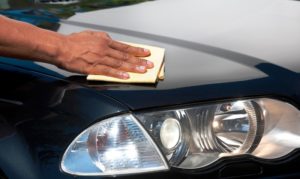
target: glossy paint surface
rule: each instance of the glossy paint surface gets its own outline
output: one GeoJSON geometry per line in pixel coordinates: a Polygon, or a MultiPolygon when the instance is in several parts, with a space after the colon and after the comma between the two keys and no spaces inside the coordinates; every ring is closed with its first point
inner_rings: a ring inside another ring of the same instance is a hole
{"type": "Polygon", "coordinates": [[[73,139],[90,125],[106,117],[114,115],[128,111],[127,107],[108,97],[99,94],[93,90],[87,89],[75,84],[71,84],[56,78],[10,66],[0,64],[1,83],[0,96],[0,143],[1,147],[0,152],[0,167],[9,178],[46,178],[69,177],[60,171],[59,165],[63,153],[73,139]]]}
{"type": "MultiPolygon", "coordinates": [[[[42,67],[48,69],[49,74],[57,73],[61,78],[91,87],[127,105],[133,110],[159,107],[235,97],[270,95],[276,95],[298,100],[299,77],[298,72],[300,71],[298,46],[300,42],[300,35],[295,31],[300,31],[300,26],[297,22],[300,18],[300,3],[295,1],[259,1],[243,2],[234,0],[224,3],[213,1],[198,1],[194,0],[180,1],[161,0],[159,1],[147,2],[131,6],[80,13],[60,21],[46,14],[34,18],[50,22],[57,32],[68,34],[88,29],[108,32],[115,39],[158,46],[166,49],[165,59],[166,65],[166,79],[154,85],[135,85],[95,82],[86,82],[85,77],[61,70],[51,65],[38,63],[29,67],[39,71],[42,67]],[[168,15],[164,12],[168,8],[168,15]],[[177,7],[181,7],[180,13],[177,7]]],[[[17,15],[10,11],[10,15],[19,18],[30,18],[29,12],[17,15]]]]}
{"type": "MultiPolygon", "coordinates": [[[[59,163],[64,151],[70,142],[82,131],[92,124],[107,117],[130,111],[156,109],[178,105],[186,105],[210,101],[257,96],[270,96],[287,100],[299,108],[300,100],[300,82],[299,34],[300,28],[298,23],[300,18],[299,1],[274,1],[271,8],[268,0],[254,4],[250,3],[235,5],[232,0],[227,4],[215,6],[216,1],[199,1],[195,0],[183,1],[160,0],[131,6],[77,14],[69,19],[60,20],[46,13],[35,14],[33,10],[11,11],[4,11],[2,14],[62,33],[67,34],[88,29],[106,31],[116,39],[158,46],[166,48],[166,79],[154,85],[138,85],[97,82],[87,82],[84,76],[63,71],[51,65],[13,59],[0,58],[0,123],[1,132],[0,167],[8,178],[74,178],[63,173],[59,170],[59,163]],[[205,15],[210,15],[212,21],[206,21],[205,15]],[[200,2],[205,3],[200,7],[192,4],[200,2]],[[145,21],[139,21],[133,18],[138,16],[145,21]],[[273,18],[278,21],[271,21],[267,17],[273,18]],[[163,7],[169,7],[167,13],[163,7]],[[181,7],[180,14],[177,7],[181,7]]],[[[136,178],[188,178],[230,176],[245,176],[253,174],[292,176],[297,175],[299,163],[299,157],[295,152],[294,159],[288,158],[278,162],[268,162],[262,163],[242,157],[236,160],[230,160],[226,164],[220,163],[221,171],[216,171],[213,167],[200,171],[188,171],[193,174],[172,172],[144,175],[137,175],[136,178]],[[288,161],[294,163],[289,166],[288,161]]],[[[123,177],[130,178],[135,176],[123,177]]]]}

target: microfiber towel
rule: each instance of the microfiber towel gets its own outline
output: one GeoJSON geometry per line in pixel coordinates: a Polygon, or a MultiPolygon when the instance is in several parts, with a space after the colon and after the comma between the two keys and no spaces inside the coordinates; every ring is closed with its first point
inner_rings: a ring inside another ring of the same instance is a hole
{"type": "Polygon", "coordinates": [[[89,75],[87,76],[87,80],[101,81],[111,82],[126,83],[156,83],[160,78],[160,80],[164,79],[164,72],[165,68],[164,61],[164,57],[165,49],[158,47],[151,46],[147,45],[137,44],[125,42],[121,42],[128,44],[132,46],[148,49],[151,51],[151,55],[142,59],[144,59],[148,60],[154,63],[154,67],[151,69],[147,69],[147,72],[143,74],[129,72],[130,78],[128,79],[120,79],[112,77],[110,77],[102,75],[89,75]]]}

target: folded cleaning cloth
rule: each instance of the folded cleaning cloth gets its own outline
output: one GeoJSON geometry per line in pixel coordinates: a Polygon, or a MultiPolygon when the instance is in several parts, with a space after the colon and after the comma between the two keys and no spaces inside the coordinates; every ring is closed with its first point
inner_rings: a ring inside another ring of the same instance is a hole
{"type": "Polygon", "coordinates": [[[89,75],[87,76],[87,80],[105,81],[109,82],[130,83],[155,83],[160,79],[164,79],[164,67],[165,69],[164,60],[164,55],[165,49],[157,47],[139,44],[130,43],[126,42],[121,42],[124,43],[129,44],[129,45],[148,49],[151,51],[151,55],[147,57],[143,58],[144,59],[148,60],[154,63],[154,67],[151,69],[147,69],[147,72],[143,74],[129,72],[130,78],[128,79],[119,79],[117,78],[100,75],[89,75]]]}

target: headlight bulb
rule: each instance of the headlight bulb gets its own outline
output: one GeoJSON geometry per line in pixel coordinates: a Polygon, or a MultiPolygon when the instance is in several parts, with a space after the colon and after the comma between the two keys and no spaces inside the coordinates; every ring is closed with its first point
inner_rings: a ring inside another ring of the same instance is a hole
{"type": "Polygon", "coordinates": [[[176,119],[172,118],[167,118],[163,123],[160,130],[160,136],[161,142],[164,147],[169,150],[171,150],[176,147],[181,137],[181,128],[179,123],[176,119]]]}

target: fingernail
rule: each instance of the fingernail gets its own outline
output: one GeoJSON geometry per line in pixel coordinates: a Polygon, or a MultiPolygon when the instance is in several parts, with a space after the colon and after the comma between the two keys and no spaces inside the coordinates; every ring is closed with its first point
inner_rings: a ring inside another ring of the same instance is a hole
{"type": "Polygon", "coordinates": [[[147,49],[143,49],[145,53],[150,53],[150,50],[147,49]]]}
{"type": "Polygon", "coordinates": [[[137,70],[141,72],[144,72],[146,70],[145,66],[137,66],[136,69],[137,70]]]}
{"type": "Polygon", "coordinates": [[[128,79],[130,77],[128,73],[122,73],[122,78],[124,79],[128,79]]]}
{"type": "Polygon", "coordinates": [[[154,65],[154,63],[150,61],[145,62],[147,63],[147,67],[152,68],[154,65]]]}

